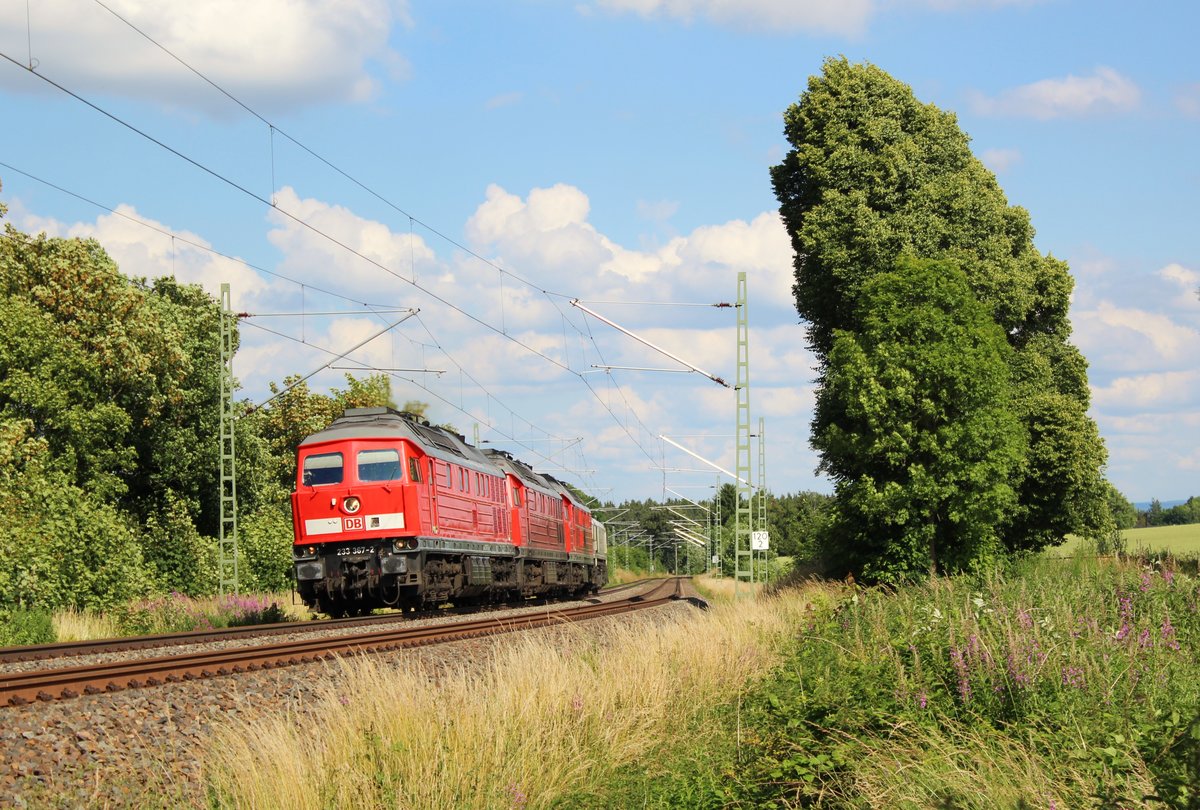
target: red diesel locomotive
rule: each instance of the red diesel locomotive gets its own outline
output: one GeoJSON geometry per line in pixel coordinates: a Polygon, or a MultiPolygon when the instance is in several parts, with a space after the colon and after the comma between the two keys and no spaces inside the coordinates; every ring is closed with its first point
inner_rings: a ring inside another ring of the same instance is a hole
{"type": "Polygon", "coordinates": [[[448,602],[501,602],[542,595],[577,595],[598,590],[607,580],[605,529],[563,482],[534,470],[505,452],[476,449],[455,433],[387,408],[351,408],[324,430],[306,438],[299,446],[296,491],[292,494],[295,572],[298,591],[306,604],[332,616],[363,613],[377,607],[411,608],[448,602]]]}

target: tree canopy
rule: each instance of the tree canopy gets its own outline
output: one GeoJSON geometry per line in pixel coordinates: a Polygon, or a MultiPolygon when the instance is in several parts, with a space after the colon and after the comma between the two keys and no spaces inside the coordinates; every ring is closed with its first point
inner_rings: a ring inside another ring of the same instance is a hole
{"type": "MultiPolygon", "coordinates": [[[[0,523],[0,613],[10,607],[103,607],[155,591],[176,590],[192,594],[210,593],[216,585],[219,330],[220,304],[200,287],[165,278],[150,281],[127,278],[95,240],[29,236],[6,224],[0,243],[0,508],[18,518],[0,523]]],[[[347,378],[348,390],[319,395],[300,385],[266,408],[250,413],[248,402],[237,405],[236,441],[243,588],[282,589],[289,587],[292,531],[288,500],[297,441],[332,421],[345,407],[390,404],[388,378],[376,375],[363,379],[347,378]]]]}
{"type": "Polygon", "coordinates": [[[902,259],[893,272],[878,274],[863,284],[858,301],[860,330],[835,330],[825,380],[818,394],[813,443],[822,455],[822,467],[836,482],[836,504],[831,530],[836,539],[834,560],[870,579],[892,580],[916,570],[960,569],[1001,549],[1000,528],[1016,500],[1010,481],[1021,458],[1021,429],[1015,416],[1006,406],[1011,390],[1006,359],[1011,350],[1002,331],[972,292],[954,262],[902,259]]]}
{"type": "MultiPolygon", "coordinates": [[[[986,409],[1007,411],[1005,419],[994,413],[994,430],[1008,437],[1015,417],[1019,437],[1015,453],[1008,438],[988,442],[999,456],[985,464],[991,470],[1006,470],[1008,488],[1016,497],[1006,500],[992,528],[1004,549],[1038,549],[1060,541],[1067,532],[1099,532],[1109,521],[1102,470],[1106,455],[1095,424],[1087,415],[1086,362],[1071,342],[1067,313],[1072,283],[1066,264],[1035,249],[1028,212],[1008,203],[993,174],[974,157],[954,115],[919,101],[908,87],[873,65],[856,65],[843,58],[829,60],[785,116],[785,133],[792,147],[782,163],[772,168],[772,181],[795,252],[795,300],[820,366],[821,409],[814,421],[814,441],[832,472],[835,454],[849,439],[833,442],[828,432],[837,421],[829,415],[854,410],[847,398],[862,392],[845,382],[847,363],[867,364],[877,379],[916,374],[933,398],[930,405],[976,426],[964,431],[979,434],[985,402],[977,398],[967,412],[950,407],[961,393],[929,386],[938,363],[917,362],[918,346],[901,351],[902,334],[886,352],[867,333],[880,328],[881,306],[900,308],[910,305],[873,287],[876,277],[901,271],[960,275],[967,295],[977,302],[974,329],[1003,337],[1009,348],[1002,355],[1008,378],[1003,398],[986,409]],[[936,264],[904,264],[912,259],[936,260],[936,264]],[[856,342],[865,353],[851,351],[856,342]]],[[[874,553],[888,558],[888,579],[923,569],[926,561],[911,545],[907,519],[892,526],[874,553]]],[[[876,524],[862,521],[849,533],[848,483],[838,501],[841,544],[875,530],[876,524]]],[[[912,440],[897,452],[915,462],[922,441],[938,442],[936,430],[916,420],[912,440]]],[[[983,528],[969,518],[958,525],[966,548],[983,528]]],[[[951,476],[930,484],[958,488],[965,483],[951,476]]]]}

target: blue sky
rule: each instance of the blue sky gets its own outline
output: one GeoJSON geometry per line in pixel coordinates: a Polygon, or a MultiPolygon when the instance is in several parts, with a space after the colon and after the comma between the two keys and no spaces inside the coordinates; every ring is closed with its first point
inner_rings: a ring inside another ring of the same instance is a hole
{"type": "MultiPolygon", "coordinates": [[[[1072,311],[1075,341],[1089,360],[1094,414],[1109,449],[1109,477],[1133,500],[1200,494],[1199,362],[1200,60],[1195,54],[1196,4],[1012,0],[602,0],[427,3],[410,0],[107,1],[46,0],[0,6],[0,90],[0,197],[9,221],[24,231],[96,236],[130,276],[176,275],[213,291],[231,282],[236,308],[253,313],[234,366],[246,397],[261,402],[271,381],[310,372],[401,317],[367,308],[420,308],[419,314],[335,364],[442,371],[393,373],[395,398],[430,401],[432,417],[499,445],[604,497],[661,497],[665,487],[699,500],[719,478],[657,437],[666,434],[726,468],[733,466],[734,394],[696,374],[596,369],[596,364],[664,368],[675,364],[570,306],[572,297],[717,376],[735,377],[735,322],[730,310],[666,305],[732,301],[739,270],[749,274],[752,423],[765,419],[768,486],[774,491],[831,490],[807,441],[815,373],[790,296],[791,257],[767,173],[786,151],[781,116],[830,55],[872,62],[913,87],[919,99],[953,111],[1012,202],[1030,210],[1039,248],[1069,262],[1076,282],[1072,311]],[[183,159],[31,74],[36,71],[194,161],[183,159]],[[150,38],[247,106],[239,106],[151,42],[150,38]]],[[[345,369],[315,375],[317,389],[339,384],[345,369]]]]}

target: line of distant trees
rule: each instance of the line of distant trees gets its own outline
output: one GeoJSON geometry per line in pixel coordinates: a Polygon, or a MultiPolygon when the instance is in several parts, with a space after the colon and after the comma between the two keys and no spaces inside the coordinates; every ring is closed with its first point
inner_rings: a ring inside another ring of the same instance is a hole
{"type": "Polygon", "coordinates": [[[1139,509],[1119,492],[1116,488],[1109,485],[1108,502],[1117,529],[1124,529],[1193,524],[1200,523],[1200,497],[1196,496],[1190,497],[1186,502],[1165,508],[1159,499],[1153,499],[1148,509],[1139,509]]]}
{"type": "Polygon", "coordinates": [[[1148,527],[1180,525],[1200,523],[1200,497],[1193,496],[1183,503],[1165,509],[1158,499],[1152,500],[1148,509],[1138,510],[1136,527],[1148,527]]]}

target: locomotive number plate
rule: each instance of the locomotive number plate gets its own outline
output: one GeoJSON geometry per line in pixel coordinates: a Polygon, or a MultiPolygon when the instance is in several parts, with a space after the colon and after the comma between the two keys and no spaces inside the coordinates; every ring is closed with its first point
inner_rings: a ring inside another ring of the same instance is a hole
{"type": "Polygon", "coordinates": [[[337,556],[349,556],[367,554],[371,553],[374,549],[370,546],[361,546],[357,547],[346,547],[340,548],[336,551],[337,556]]]}

